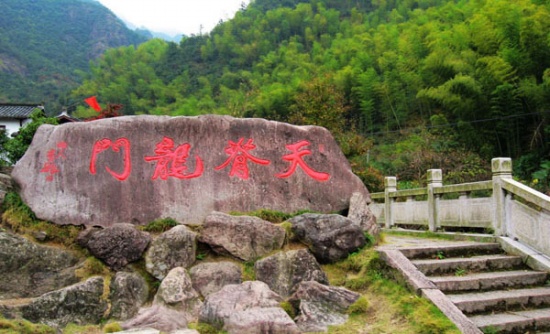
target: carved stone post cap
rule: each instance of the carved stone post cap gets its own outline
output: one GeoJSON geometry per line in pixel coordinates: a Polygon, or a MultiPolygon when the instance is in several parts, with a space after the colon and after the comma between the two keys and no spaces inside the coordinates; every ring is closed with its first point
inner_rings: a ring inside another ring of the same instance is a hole
{"type": "Polygon", "coordinates": [[[427,180],[429,184],[434,184],[436,183],[441,184],[443,180],[442,174],[442,170],[440,169],[429,169],[427,172],[427,180]]]}
{"type": "Polygon", "coordinates": [[[492,171],[493,175],[511,175],[512,173],[512,159],[510,158],[496,158],[492,159],[492,171]]]}
{"type": "Polygon", "coordinates": [[[388,177],[385,177],[384,184],[385,184],[385,188],[391,188],[395,190],[397,186],[397,178],[392,176],[388,177]]]}

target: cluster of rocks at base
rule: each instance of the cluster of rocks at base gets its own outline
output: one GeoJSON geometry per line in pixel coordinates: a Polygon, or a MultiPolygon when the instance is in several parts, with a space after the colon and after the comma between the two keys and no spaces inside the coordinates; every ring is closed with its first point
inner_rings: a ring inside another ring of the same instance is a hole
{"type": "Polygon", "coordinates": [[[154,237],[130,224],[117,224],[107,228],[90,228],[82,232],[77,241],[116,272],[110,283],[99,275],[79,283],[74,271],[83,264],[68,251],[35,244],[22,237],[0,231],[0,313],[9,318],[19,317],[57,327],[63,327],[69,323],[83,324],[98,323],[104,319],[115,319],[121,321],[124,329],[146,333],[170,332],[175,333],[195,333],[187,328],[189,323],[199,321],[231,333],[293,333],[326,331],[329,325],[340,324],[347,320],[346,310],[360,295],[346,289],[328,285],[328,279],[318,263],[331,263],[341,259],[365,245],[364,231],[377,234],[377,226],[361,226],[360,216],[366,217],[368,212],[362,215],[357,207],[350,207],[355,220],[334,214],[304,214],[290,219],[292,239],[308,246],[300,249],[283,250],[287,235],[283,227],[250,216],[235,216],[214,212],[207,217],[198,233],[182,224],[154,237]],[[152,302],[148,302],[148,287],[144,278],[133,269],[130,263],[143,258],[147,272],[162,282],[152,302]],[[214,252],[229,257],[222,261],[212,262],[197,261],[197,246],[198,242],[207,244],[214,252]],[[255,261],[254,268],[256,280],[242,282],[241,261],[255,261]],[[280,306],[286,300],[298,313],[294,319],[280,306]]]}

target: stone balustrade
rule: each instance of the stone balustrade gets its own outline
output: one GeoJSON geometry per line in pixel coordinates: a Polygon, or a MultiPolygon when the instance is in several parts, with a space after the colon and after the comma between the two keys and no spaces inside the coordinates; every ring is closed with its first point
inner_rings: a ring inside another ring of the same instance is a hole
{"type": "Polygon", "coordinates": [[[414,189],[398,190],[396,177],[385,177],[385,192],[371,194],[372,202],[369,207],[376,217],[379,224],[386,228],[402,227],[409,228],[426,229],[430,231],[449,230],[471,230],[503,236],[507,236],[517,240],[550,257],[550,197],[539,192],[512,179],[512,160],[508,158],[494,158],[492,162],[492,180],[487,181],[450,185],[443,185],[442,171],[438,169],[427,170],[427,187],[414,189]]]}

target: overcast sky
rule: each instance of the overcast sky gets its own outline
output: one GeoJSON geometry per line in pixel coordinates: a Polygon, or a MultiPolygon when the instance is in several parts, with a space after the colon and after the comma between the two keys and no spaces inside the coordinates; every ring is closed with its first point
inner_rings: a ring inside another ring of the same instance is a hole
{"type": "Polygon", "coordinates": [[[137,28],[144,27],[152,31],[165,33],[173,36],[181,34],[189,35],[194,34],[199,34],[201,25],[203,27],[202,32],[206,33],[213,29],[221,19],[225,21],[232,18],[236,12],[240,9],[242,3],[248,4],[250,0],[97,0],[123,20],[132,24],[137,28]]]}

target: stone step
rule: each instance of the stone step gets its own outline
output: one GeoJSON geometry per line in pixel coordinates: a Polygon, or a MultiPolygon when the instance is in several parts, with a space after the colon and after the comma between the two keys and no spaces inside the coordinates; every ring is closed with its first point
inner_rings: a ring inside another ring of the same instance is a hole
{"type": "Polygon", "coordinates": [[[487,315],[481,315],[470,317],[471,320],[482,330],[488,332],[488,331],[502,333],[539,333],[550,330],[550,308],[545,308],[543,309],[529,310],[523,311],[502,313],[487,315]]]}
{"type": "Polygon", "coordinates": [[[408,258],[411,259],[421,259],[423,258],[440,259],[456,257],[467,257],[475,255],[500,254],[504,253],[501,247],[498,243],[481,243],[473,242],[471,243],[461,243],[450,245],[441,245],[426,247],[420,247],[404,248],[399,250],[408,258]]]}
{"type": "Polygon", "coordinates": [[[502,290],[483,292],[475,292],[459,294],[448,294],[447,296],[464,314],[485,313],[497,311],[510,311],[516,309],[525,309],[539,307],[550,307],[550,286],[542,287],[528,289],[502,290]]]}
{"type": "Polygon", "coordinates": [[[463,291],[475,291],[498,290],[517,288],[540,285],[544,284],[547,278],[547,273],[528,270],[518,270],[516,271],[489,272],[469,274],[464,276],[434,276],[429,278],[439,289],[445,293],[463,291]]]}
{"type": "Polygon", "coordinates": [[[522,258],[518,256],[513,256],[497,254],[495,255],[487,255],[475,256],[467,258],[424,259],[411,261],[420,271],[426,275],[442,275],[455,273],[460,270],[468,272],[472,271],[476,272],[483,271],[498,271],[516,269],[522,268],[523,263],[522,258]]]}

